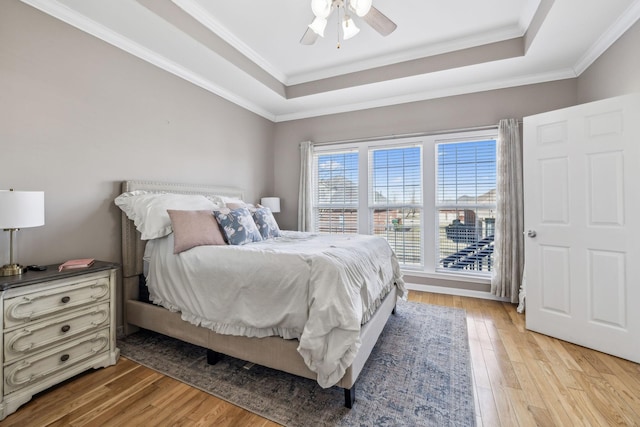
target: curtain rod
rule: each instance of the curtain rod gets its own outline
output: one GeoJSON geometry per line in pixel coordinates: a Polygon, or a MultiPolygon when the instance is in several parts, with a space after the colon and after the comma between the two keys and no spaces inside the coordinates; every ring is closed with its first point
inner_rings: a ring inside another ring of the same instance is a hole
{"type": "MultiPolygon", "coordinates": [[[[415,137],[432,136],[436,135],[460,132],[480,131],[485,130],[497,129],[499,125],[486,125],[484,126],[471,127],[452,130],[448,130],[424,132],[402,134],[398,134],[383,136],[378,136],[345,140],[312,142],[313,147],[314,146],[354,143],[367,142],[372,142],[390,139],[395,139],[415,137]]],[[[517,122],[522,125],[522,119],[517,122]]]]}

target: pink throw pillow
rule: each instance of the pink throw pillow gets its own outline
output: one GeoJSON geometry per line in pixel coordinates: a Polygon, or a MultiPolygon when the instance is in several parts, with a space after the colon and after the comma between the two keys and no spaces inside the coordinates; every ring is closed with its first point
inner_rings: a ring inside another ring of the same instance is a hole
{"type": "Polygon", "coordinates": [[[197,246],[208,245],[226,245],[217,221],[210,210],[194,210],[190,211],[184,210],[167,210],[170,217],[174,234],[174,254],[178,254],[197,246]]]}

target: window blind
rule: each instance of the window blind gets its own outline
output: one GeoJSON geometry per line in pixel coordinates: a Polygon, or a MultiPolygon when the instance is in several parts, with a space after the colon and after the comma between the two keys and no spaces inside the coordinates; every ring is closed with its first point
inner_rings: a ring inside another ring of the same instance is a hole
{"type": "Polygon", "coordinates": [[[373,148],[369,150],[369,188],[370,230],[371,234],[385,237],[393,249],[400,263],[407,265],[423,265],[421,224],[422,220],[422,147],[418,145],[405,146],[389,148],[373,148]]]}
{"type": "Polygon", "coordinates": [[[323,151],[314,153],[314,195],[313,199],[314,227],[315,231],[329,233],[358,233],[358,202],[359,170],[357,150],[337,150],[335,151],[323,151]]]}
{"type": "Polygon", "coordinates": [[[436,238],[437,261],[439,269],[454,270],[465,270],[486,273],[490,271],[493,263],[493,246],[496,199],[496,140],[490,140],[436,143],[437,168],[436,189],[436,206],[439,232],[436,238]]]}

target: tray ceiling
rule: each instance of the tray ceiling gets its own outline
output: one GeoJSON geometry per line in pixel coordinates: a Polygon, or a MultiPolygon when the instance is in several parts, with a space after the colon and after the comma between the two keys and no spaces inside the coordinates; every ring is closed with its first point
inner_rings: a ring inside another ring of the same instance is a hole
{"type": "Polygon", "coordinates": [[[397,30],[384,38],[359,18],[354,18],[361,31],[356,36],[337,45],[339,39],[337,13],[330,15],[325,35],[309,47],[298,43],[313,17],[309,0],[236,0],[227,2],[204,0],[21,0],[26,3],[272,121],[283,121],[488,90],[576,77],[585,69],[640,17],[640,0],[458,0],[454,3],[417,0],[373,0],[373,5],[398,25],[397,30]]]}

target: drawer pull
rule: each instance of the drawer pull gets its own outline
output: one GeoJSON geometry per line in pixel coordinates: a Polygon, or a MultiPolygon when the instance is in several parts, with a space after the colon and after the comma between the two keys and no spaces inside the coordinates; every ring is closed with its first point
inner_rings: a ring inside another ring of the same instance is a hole
{"type": "Polygon", "coordinates": [[[64,304],[68,303],[70,301],[70,297],[69,296],[65,296],[61,298],[61,302],[64,304]]]}
{"type": "Polygon", "coordinates": [[[64,325],[61,327],[61,331],[64,333],[68,332],[69,331],[71,327],[68,325],[64,325]]]}
{"type": "Polygon", "coordinates": [[[69,355],[68,354],[64,354],[60,357],[60,361],[65,362],[69,359],[69,355]]]}

